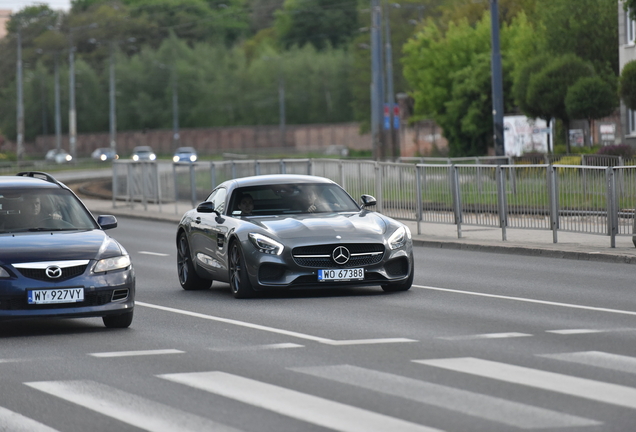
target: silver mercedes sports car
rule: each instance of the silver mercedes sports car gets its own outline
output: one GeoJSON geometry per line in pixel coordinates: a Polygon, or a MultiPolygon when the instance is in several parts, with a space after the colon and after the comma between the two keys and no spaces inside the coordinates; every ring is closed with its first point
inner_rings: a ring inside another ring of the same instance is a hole
{"type": "Polygon", "coordinates": [[[379,285],[386,291],[406,291],[412,286],[414,272],[411,233],[404,224],[369,209],[377,203],[371,195],[362,195],[360,205],[339,185],[327,178],[299,175],[265,175],[228,180],[216,187],[205,201],[183,215],[176,234],[178,278],[184,290],[208,289],[214,280],[228,283],[236,299],[251,297],[257,291],[276,289],[318,288],[379,285]]]}

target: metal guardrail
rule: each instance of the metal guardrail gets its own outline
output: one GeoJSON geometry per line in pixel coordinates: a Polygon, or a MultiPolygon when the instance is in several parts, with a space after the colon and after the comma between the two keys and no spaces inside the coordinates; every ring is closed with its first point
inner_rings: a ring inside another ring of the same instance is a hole
{"type": "Polygon", "coordinates": [[[165,205],[178,202],[190,200],[192,207],[205,199],[214,188],[225,180],[254,175],[294,173],[323,176],[337,182],[356,198],[366,193],[377,198],[377,211],[399,219],[416,221],[419,234],[421,229],[420,223],[455,224],[460,238],[463,225],[476,225],[502,229],[502,240],[506,240],[508,229],[552,230],[554,243],[558,241],[558,232],[575,232],[610,236],[614,248],[616,235],[632,235],[636,202],[636,166],[597,166],[545,164],[423,164],[325,159],[282,159],[278,160],[243,160],[185,163],[114,161],[113,166],[113,206],[157,203],[161,212],[165,205]]]}

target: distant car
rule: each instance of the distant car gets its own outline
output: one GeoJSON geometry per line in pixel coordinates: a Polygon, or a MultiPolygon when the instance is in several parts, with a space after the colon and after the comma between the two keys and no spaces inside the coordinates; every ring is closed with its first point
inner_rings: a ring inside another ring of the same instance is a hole
{"type": "Polygon", "coordinates": [[[45,160],[58,163],[59,164],[68,163],[72,161],[72,156],[66,151],[62,149],[51,149],[46,153],[45,160]]]}
{"type": "Polygon", "coordinates": [[[192,147],[179,147],[175,152],[173,158],[173,162],[177,163],[180,162],[195,162],[197,159],[197,154],[196,150],[192,147]]]}
{"type": "Polygon", "coordinates": [[[405,291],[411,288],[414,275],[414,264],[410,228],[399,222],[367,208],[376,205],[376,199],[369,195],[361,195],[362,206],[358,205],[346,191],[333,181],[321,177],[298,175],[263,175],[225,181],[215,188],[205,201],[184,214],[177,229],[176,238],[178,278],[183,290],[207,290],[214,280],[228,283],[235,298],[252,297],[256,291],[280,289],[329,288],[379,285],[387,292],[405,291]]]}
{"type": "Polygon", "coordinates": [[[113,149],[109,148],[97,148],[96,150],[92,152],[91,157],[96,160],[106,161],[113,160],[117,160],[119,157],[115,151],[113,149]]]}
{"type": "Polygon", "coordinates": [[[150,146],[138,146],[133,149],[132,160],[135,161],[152,161],[156,160],[156,155],[153,150],[150,146]]]}
{"type": "Polygon", "coordinates": [[[96,220],[75,194],[67,187],[48,174],[40,172],[22,172],[14,176],[0,176],[0,320],[52,317],[59,318],[102,317],[105,327],[126,328],[132,323],[135,294],[135,273],[128,253],[122,245],[104,232],[117,226],[117,219],[111,215],[101,215],[96,220]]]}

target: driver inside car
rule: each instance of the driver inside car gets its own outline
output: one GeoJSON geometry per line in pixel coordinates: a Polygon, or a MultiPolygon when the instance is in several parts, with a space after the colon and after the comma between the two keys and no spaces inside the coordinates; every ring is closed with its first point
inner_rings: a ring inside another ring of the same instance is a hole
{"type": "Polygon", "coordinates": [[[52,219],[61,220],[62,216],[58,212],[46,213],[42,212],[42,201],[40,196],[34,195],[30,195],[25,198],[26,206],[26,213],[25,215],[32,223],[48,219],[52,219]]]}

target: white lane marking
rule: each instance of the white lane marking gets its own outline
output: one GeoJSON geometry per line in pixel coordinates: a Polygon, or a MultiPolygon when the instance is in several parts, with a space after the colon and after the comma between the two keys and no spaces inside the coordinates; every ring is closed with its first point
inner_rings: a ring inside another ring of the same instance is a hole
{"type": "Polygon", "coordinates": [[[548,354],[538,355],[539,357],[543,357],[581,364],[628,373],[636,374],[636,358],[632,357],[596,351],[588,351],[586,352],[578,352],[554,354],[548,354]]]}
{"type": "Polygon", "coordinates": [[[600,333],[605,331],[604,330],[584,329],[563,329],[561,330],[549,330],[545,332],[550,333],[565,335],[582,334],[600,333]]]}
{"type": "Polygon", "coordinates": [[[346,345],[369,344],[391,343],[402,342],[417,342],[411,339],[397,338],[369,339],[362,340],[340,341],[315,336],[287,330],[281,329],[230,319],[183,310],[136,301],[135,305],[151,308],[198,318],[220,322],[270,332],[307,340],[311,340],[317,342],[330,345],[346,345]]]}
{"type": "Polygon", "coordinates": [[[222,352],[229,351],[244,351],[259,350],[278,349],[297,348],[304,347],[303,345],[291,343],[280,343],[276,344],[272,344],[251,346],[224,347],[218,347],[208,348],[212,351],[222,352]]]}
{"type": "Polygon", "coordinates": [[[413,287],[423,289],[447,292],[492,298],[519,301],[523,302],[548,305],[562,307],[612,313],[636,316],[636,311],[631,311],[615,309],[596,307],[548,301],[526,298],[491,294],[444,288],[428,286],[412,285],[413,287]]]}
{"type": "Polygon", "coordinates": [[[388,431],[415,432],[432,432],[438,430],[344,404],[270,384],[222,372],[213,371],[211,372],[166,374],[159,377],[205,391],[216,394],[306,422],[343,432],[384,432],[388,431]]]}
{"type": "Polygon", "coordinates": [[[614,405],[636,409],[636,389],[615,384],[607,383],[566,375],[481,359],[468,357],[466,358],[454,358],[423,360],[413,360],[413,362],[484,377],[511,383],[519,384],[614,405]]]}
{"type": "Polygon", "coordinates": [[[239,432],[238,430],[202,417],[187,413],[169,406],[134,395],[103,384],[87,380],[80,381],[53,381],[27,382],[26,385],[65,400],[146,431],[158,432],[183,431],[199,432],[206,430],[210,431],[239,432]]]}
{"type": "Polygon", "coordinates": [[[146,350],[130,351],[108,352],[92,353],[88,354],[95,357],[115,357],[138,356],[158,355],[173,354],[181,354],[185,352],[174,349],[162,349],[160,350],[146,350]]]}
{"type": "Polygon", "coordinates": [[[23,432],[58,432],[58,431],[34,420],[0,406],[0,431],[23,432]]]}
{"type": "Polygon", "coordinates": [[[480,334],[460,336],[438,337],[436,339],[451,340],[465,340],[488,339],[510,338],[523,337],[529,337],[534,335],[523,333],[510,332],[508,333],[498,333],[480,334]]]}
{"type": "Polygon", "coordinates": [[[410,339],[404,338],[381,338],[377,339],[371,339],[349,340],[334,340],[322,342],[329,345],[339,346],[352,345],[378,344],[391,343],[402,343],[417,342],[417,340],[410,339]]]}
{"type": "Polygon", "coordinates": [[[588,426],[602,424],[597,421],[549,410],[468,391],[453,388],[387,373],[371,370],[349,365],[334,365],[336,366],[290,368],[290,370],[398,397],[450,410],[464,414],[524,429],[588,426]]]}
{"type": "Polygon", "coordinates": [[[166,257],[170,256],[169,254],[152,252],[148,251],[140,251],[137,253],[142,254],[155,256],[166,257]]]}

